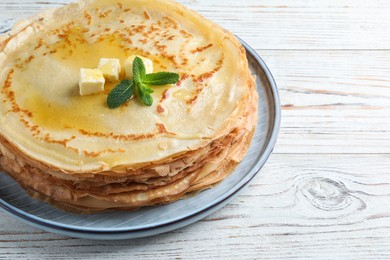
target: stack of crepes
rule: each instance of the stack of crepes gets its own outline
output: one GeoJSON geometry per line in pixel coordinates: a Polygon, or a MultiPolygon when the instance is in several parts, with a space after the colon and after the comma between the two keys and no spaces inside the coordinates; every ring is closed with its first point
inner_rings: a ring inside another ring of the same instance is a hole
{"type": "Polygon", "coordinates": [[[81,212],[91,212],[115,209],[124,210],[171,202],[183,198],[185,194],[211,187],[227,176],[244,156],[249,146],[257,120],[257,95],[255,83],[249,71],[244,48],[233,35],[194,12],[172,1],[162,0],[151,1],[145,0],[82,1],[43,13],[29,20],[20,22],[6,35],[0,37],[0,165],[2,170],[8,173],[33,196],[67,210],[81,212]],[[106,103],[107,94],[117,83],[106,83],[104,92],[89,96],[79,96],[77,84],[80,68],[95,68],[102,57],[119,58],[121,63],[131,55],[141,55],[152,60],[155,72],[162,71],[177,72],[180,76],[179,83],[154,88],[153,105],[148,108],[134,98],[118,109],[109,109],[106,103]]]}

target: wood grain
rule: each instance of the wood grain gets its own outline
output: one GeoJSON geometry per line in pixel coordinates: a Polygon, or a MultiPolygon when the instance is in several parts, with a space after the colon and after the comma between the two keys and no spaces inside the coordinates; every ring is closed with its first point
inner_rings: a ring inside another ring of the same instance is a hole
{"type": "Polygon", "coordinates": [[[389,133],[390,111],[390,52],[386,51],[323,51],[311,50],[302,51],[258,50],[258,52],[263,58],[273,73],[278,84],[282,105],[282,124],[281,131],[275,153],[390,153],[390,137],[389,133]]]}
{"type": "Polygon", "coordinates": [[[232,259],[253,258],[309,258],[334,259],[357,255],[362,258],[383,259],[390,257],[388,247],[390,240],[390,213],[389,209],[390,187],[390,161],[388,155],[283,155],[273,154],[263,171],[239,197],[223,209],[200,222],[167,234],[142,239],[110,242],[106,241],[93,241],[69,238],[50,234],[36,230],[7,217],[8,224],[0,228],[0,255],[10,253],[12,257],[42,255],[52,259],[72,259],[117,257],[122,258],[130,256],[140,259],[155,259],[157,255],[163,258],[202,259],[211,257],[232,259]],[[373,165],[373,161],[383,163],[373,165]]]}
{"type": "MultiPolygon", "coordinates": [[[[205,259],[209,258],[236,259],[390,259],[390,18],[390,2],[385,0],[364,1],[360,0],[318,1],[254,0],[233,1],[181,0],[180,2],[195,10],[233,32],[250,44],[260,54],[272,71],[279,87],[282,104],[282,123],[279,138],[273,154],[260,174],[238,198],[220,211],[197,223],[170,233],[143,239],[110,242],[75,239],[52,234],[38,230],[0,213],[0,258],[51,259],[173,259],[205,259]]],[[[0,32],[7,30],[17,20],[30,16],[44,8],[50,8],[62,5],[70,0],[22,1],[2,0],[0,4],[0,32]]]]}

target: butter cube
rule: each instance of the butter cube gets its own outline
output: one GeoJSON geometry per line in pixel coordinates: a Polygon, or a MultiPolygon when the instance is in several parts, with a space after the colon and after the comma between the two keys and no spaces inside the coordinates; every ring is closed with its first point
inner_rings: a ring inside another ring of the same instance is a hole
{"type": "Polygon", "coordinates": [[[98,93],[104,91],[104,86],[105,80],[102,73],[99,69],[91,69],[81,68],[80,71],[79,85],[80,95],[85,96],[83,95],[88,95],[98,93]]]}
{"type": "Polygon", "coordinates": [[[135,57],[139,57],[143,62],[145,66],[145,68],[146,74],[153,73],[153,64],[152,60],[149,59],[142,56],[136,55],[132,55],[126,59],[125,62],[125,67],[126,77],[129,79],[133,78],[133,62],[135,58],[135,57]]]}
{"type": "Polygon", "coordinates": [[[121,71],[120,63],[119,59],[111,58],[101,58],[99,62],[98,67],[102,72],[104,77],[109,81],[118,81],[119,77],[120,69],[121,71]]]}

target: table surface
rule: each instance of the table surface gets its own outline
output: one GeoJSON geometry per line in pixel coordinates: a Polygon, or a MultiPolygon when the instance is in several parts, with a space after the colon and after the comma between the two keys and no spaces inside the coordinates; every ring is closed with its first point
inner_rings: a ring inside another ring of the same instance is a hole
{"type": "MultiPolygon", "coordinates": [[[[278,85],[282,104],[282,122],[279,138],[273,154],[261,172],[244,192],[227,206],[203,220],[191,225],[169,233],[147,238],[123,241],[94,241],[65,237],[38,230],[0,213],[0,258],[98,259],[131,258],[147,259],[164,258],[204,259],[211,258],[239,259],[246,258],[292,258],[338,259],[359,258],[390,259],[390,1],[382,0],[319,0],[315,1],[301,0],[226,0],[222,1],[192,0],[179,1],[236,34],[252,46],[263,58],[273,73],[278,85]]],[[[0,0],[0,34],[20,19],[38,13],[40,9],[56,7],[65,4],[69,0],[22,0],[0,0]]]]}

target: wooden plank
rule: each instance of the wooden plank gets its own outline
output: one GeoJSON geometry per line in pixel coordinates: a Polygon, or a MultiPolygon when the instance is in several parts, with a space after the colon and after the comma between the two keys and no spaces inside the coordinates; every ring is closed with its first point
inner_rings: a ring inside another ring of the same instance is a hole
{"type": "Polygon", "coordinates": [[[368,259],[388,259],[390,255],[388,248],[390,241],[390,209],[389,205],[390,193],[390,157],[386,155],[280,155],[274,154],[262,171],[242,194],[226,207],[196,224],[165,234],[149,238],[115,242],[74,239],[39,231],[1,214],[0,219],[0,255],[6,255],[12,258],[30,256],[44,256],[51,259],[116,258],[154,259],[158,255],[159,259],[181,258],[185,259],[214,258],[241,259],[249,258],[274,259],[288,258],[335,259],[361,258],[368,259]]]}
{"type": "MultiPolygon", "coordinates": [[[[200,13],[246,40],[249,44],[258,49],[386,49],[390,49],[390,34],[385,32],[390,32],[390,18],[388,14],[390,9],[390,1],[331,1],[325,0],[310,2],[303,0],[291,2],[269,0],[260,2],[253,0],[239,1],[229,0],[218,3],[214,1],[201,0],[197,1],[183,0],[180,2],[200,13]]],[[[21,18],[30,16],[39,10],[45,8],[59,6],[71,0],[28,1],[18,2],[7,0],[0,2],[0,32],[9,27],[16,21],[15,17],[21,18]]]]}
{"type": "Polygon", "coordinates": [[[272,71],[278,85],[282,104],[282,119],[281,130],[275,152],[280,153],[390,153],[390,56],[390,51],[287,51],[257,50],[272,71]]]}

